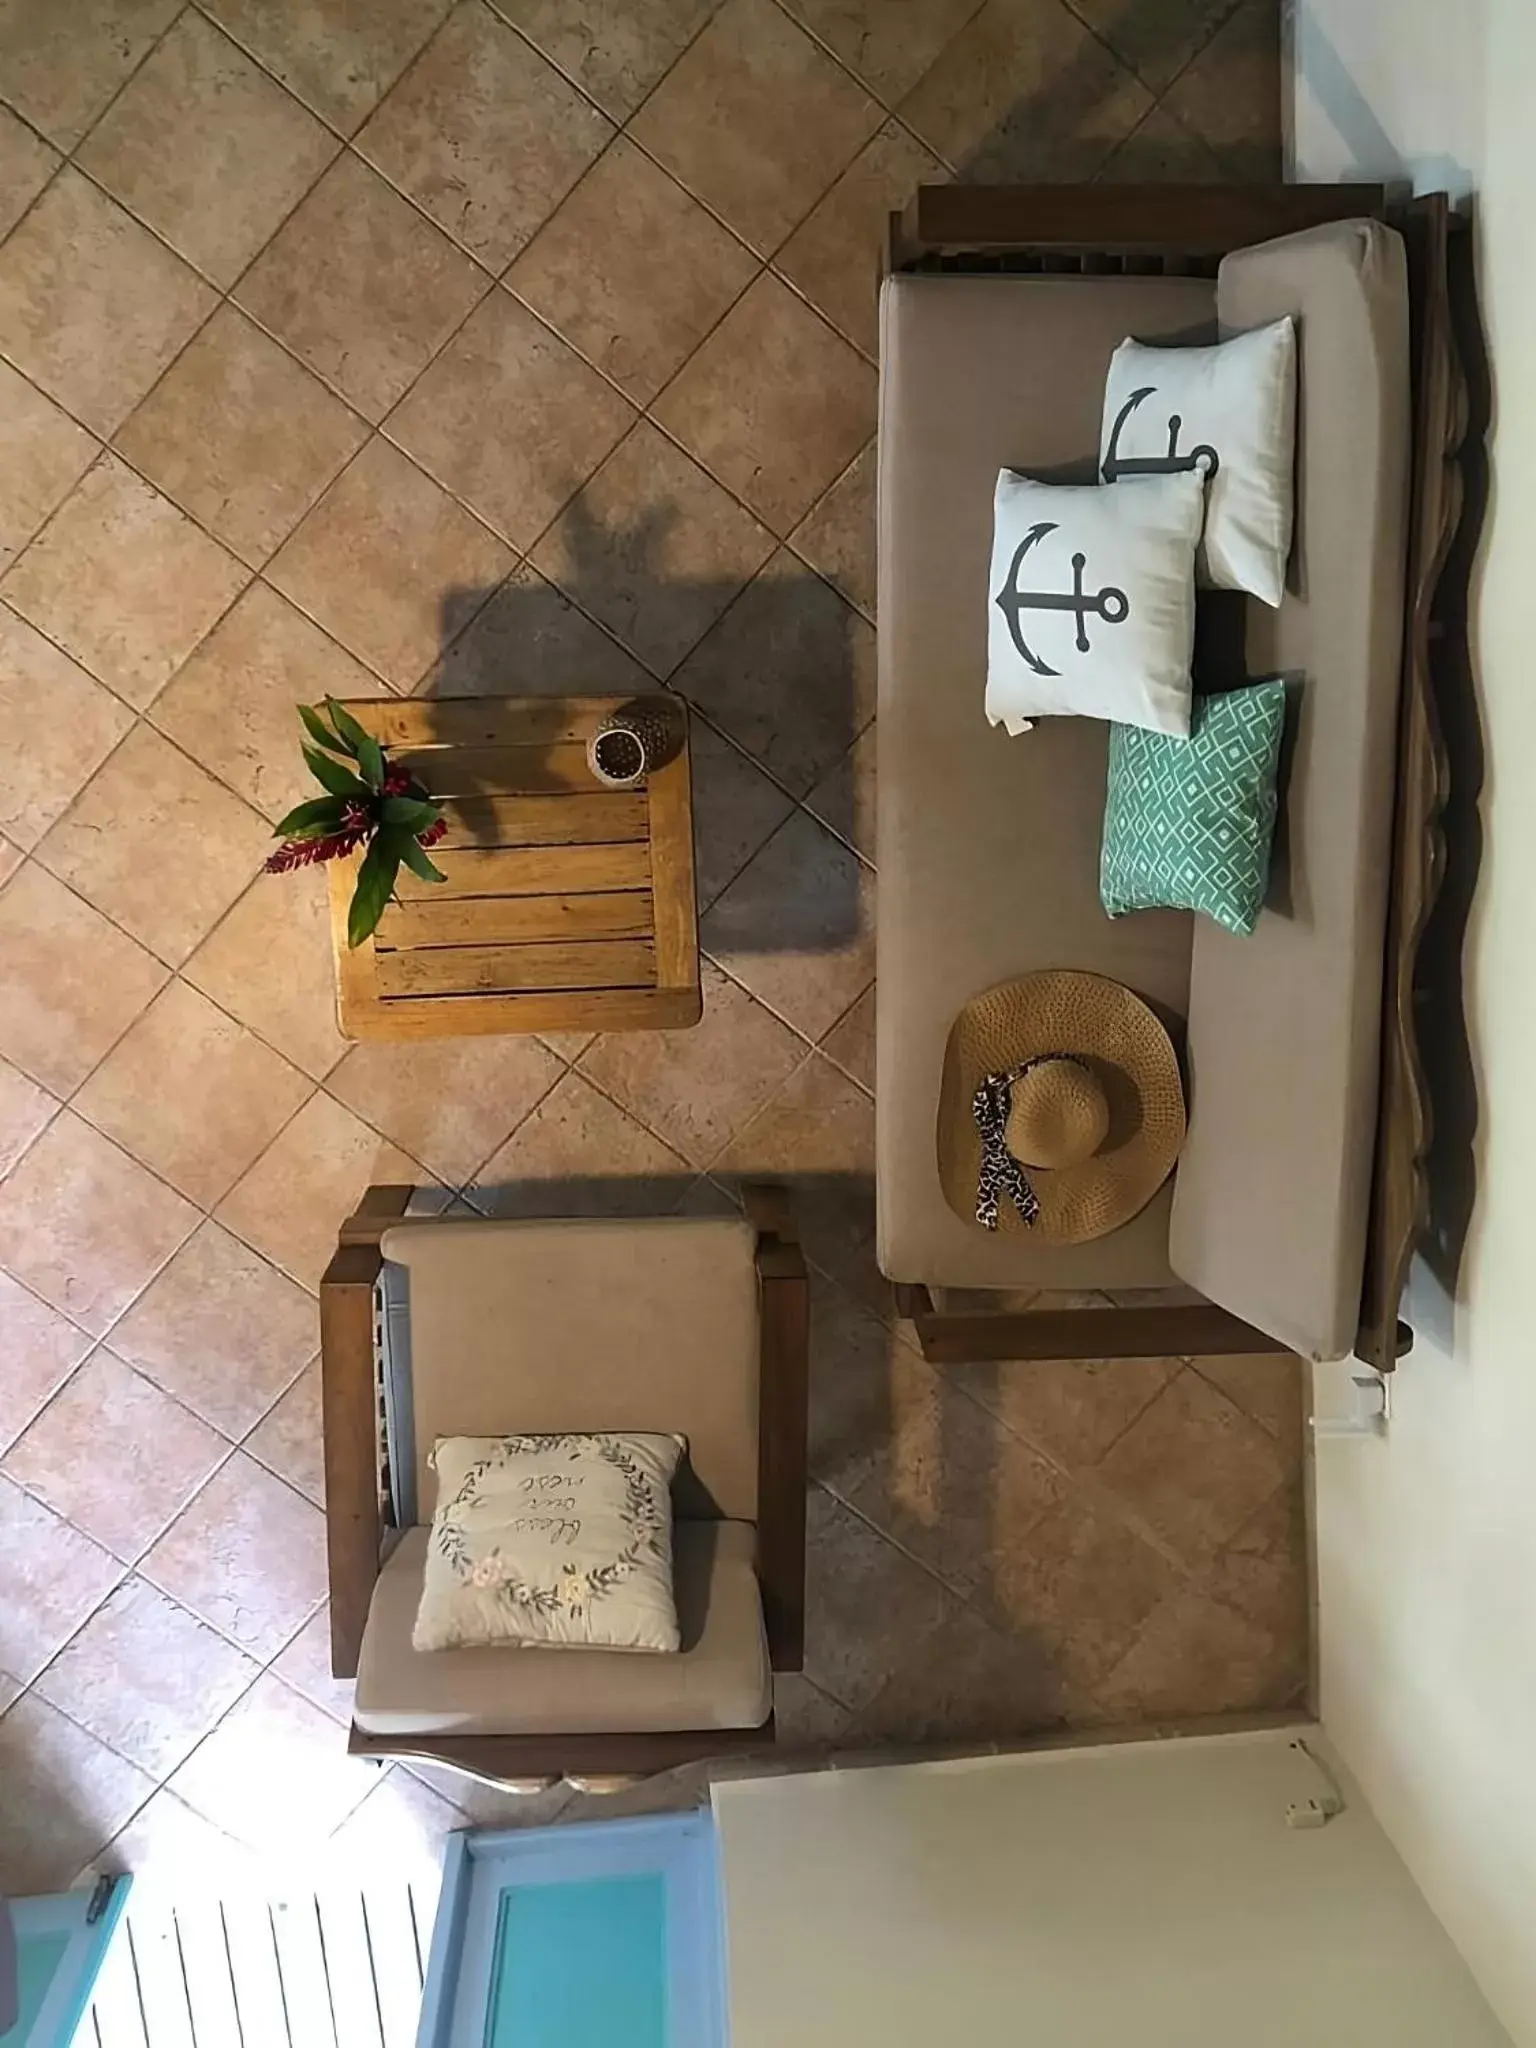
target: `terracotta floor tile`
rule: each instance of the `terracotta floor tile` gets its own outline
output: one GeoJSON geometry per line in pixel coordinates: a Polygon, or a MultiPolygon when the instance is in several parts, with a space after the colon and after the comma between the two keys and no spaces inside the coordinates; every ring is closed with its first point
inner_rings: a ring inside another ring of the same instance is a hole
{"type": "Polygon", "coordinates": [[[67,1109],[54,1120],[6,1181],[0,1207],[0,1262],[30,1289],[94,1334],[101,1334],[126,1309],[189,1234],[197,1218],[194,1208],[67,1109]]]}
{"type": "Polygon", "coordinates": [[[20,219],[62,161],[61,155],[7,108],[0,107],[0,237],[4,236],[20,219]]]}
{"type": "Polygon", "coordinates": [[[123,1568],[104,1548],[79,1532],[0,1472],[0,1525],[6,1573],[6,1600],[0,1604],[0,1666],[22,1686],[29,1684],[107,1595],[123,1574],[123,1568]]]}
{"type": "Polygon", "coordinates": [[[1011,1635],[968,1608],[956,1613],[922,1644],[910,1660],[901,1664],[881,1691],[842,1733],[846,1743],[876,1742],[924,1746],[1023,1740],[1062,1725],[1070,1702],[1045,1649],[1029,1632],[1011,1635]]]}
{"type": "Polygon", "coordinates": [[[873,866],[876,842],[875,808],[877,747],[875,725],[871,722],[837,763],[833,765],[806,797],[806,808],[856,850],[866,862],[873,866]]]}
{"type": "Polygon", "coordinates": [[[36,858],[49,870],[172,966],[182,963],[250,881],[270,848],[266,821],[145,724],[136,727],[40,844],[36,858]]]}
{"type": "Polygon", "coordinates": [[[329,1601],[315,1613],[273,1663],[272,1670],[282,1680],[345,1727],[352,1719],[354,1683],[351,1679],[337,1679],[331,1675],[330,1606],[329,1601]]]}
{"type": "Polygon", "coordinates": [[[197,274],[75,170],[66,166],[0,250],[0,341],[13,363],[85,424],[103,435],[116,427],[215,306],[215,293],[197,274]]]}
{"type": "Polygon", "coordinates": [[[22,864],[23,856],[20,849],[0,834],[0,888],[5,884],[22,864]]]}
{"type": "Polygon", "coordinates": [[[961,1610],[959,1601],[932,1576],[815,1483],[808,1495],[806,1676],[828,1696],[855,1712],[869,1704],[904,1662],[961,1610]]]}
{"type": "Polygon", "coordinates": [[[507,291],[489,293],[388,419],[388,435],[516,546],[530,546],[620,440],[636,417],[629,404],[507,291]]]}
{"type": "Polygon", "coordinates": [[[453,0],[373,0],[361,10],[345,0],[304,0],[274,8],[268,0],[209,0],[208,12],[286,86],[326,120],[346,134],[356,129],[446,16],[453,0]]]}
{"type": "Polygon", "coordinates": [[[646,421],[630,433],[533,551],[533,563],[628,645],[654,675],[665,680],[766,559],[774,545],[768,532],[694,463],[646,421]]]}
{"type": "Polygon", "coordinates": [[[784,1025],[707,961],[702,964],[704,1019],[697,1027],[675,1032],[629,1032],[603,1035],[582,1057],[579,1069],[697,1167],[712,1160],[802,1060],[806,1047],[784,1025]]]}
{"type": "Polygon", "coordinates": [[[187,984],[173,980],[113,1050],[75,1098],[76,1111],[204,1210],[214,1206],[308,1097],[315,1084],[187,984]],[[174,1093],[164,1093],[165,1076],[175,1073],[174,1093]]]}
{"type": "Polygon", "coordinates": [[[869,1096],[826,1059],[813,1053],[714,1163],[713,1175],[733,1187],[740,1178],[762,1175],[786,1182],[793,1191],[807,1256],[881,1313],[889,1309],[889,1288],[874,1268],[874,1106],[869,1096]]]}
{"type": "Polygon", "coordinates": [[[182,255],[221,286],[228,289],[338,150],[336,139],[219,30],[194,11],[183,15],[122,92],[76,154],[79,165],[182,255]]]}
{"type": "Polygon", "coordinates": [[[325,1493],[322,1431],[320,1365],[317,1358],[305,1369],[245,1441],[243,1449],[323,1510],[325,1493]]]}
{"type": "Polygon", "coordinates": [[[260,1666],[141,1578],[129,1576],[39,1677],[35,1691],[87,1730],[160,1781],[171,1773],[259,1674],[260,1666]]]}
{"type": "Polygon", "coordinates": [[[6,1360],[4,1376],[0,1376],[0,1451],[15,1441],[90,1348],[91,1339],[80,1329],[5,1273],[0,1272],[0,1352],[6,1360]]]}
{"type": "Polygon", "coordinates": [[[872,622],[876,607],[875,444],[872,440],[843,474],[831,486],[789,537],[795,552],[821,574],[872,622]]]}
{"type": "MultiPolygon", "coordinates": [[[[126,1871],[134,1875],[134,1903],[146,1921],[145,1907],[184,1905],[190,1895],[226,1901],[257,1884],[262,1873],[250,1853],[163,1787],[154,1794],[132,1819],[92,1860],[92,1871],[115,1873],[126,1871]]],[[[147,1939],[162,1938],[167,1919],[157,1917],[157,1926],[147,1939]]]]}
{"type": "Polygon", "coordinates": [[[875,645],[870,625],[785,550],[781,550],[735,602],[674,677],[674,686],[796,795],[805,795],[840,758],[874,713],[875,704],[875,645]]]}
{"type": "Polygon", "coordinates": [[[1194,1369],[1270,1433],[1293,1464],[1299,1464],[1310,1398],[1307,1367],[1292,1354],[1260,1356],[1202,1357],[1192,1362],[1194,1369]]]}
{"type": "Polygon", "coordinates": [[[1192,1369],[1186,1368],[1143,1412],[1102,1461],[1099,1474],[1185,1562],[1204,1565],[1288,1476],[1289,1463],[1270,1435],[1192,1369]]]}
{"type": "Polygon", "coordinates": [[[1202,1713],[1216,1697],[1232,1712],[1278,1709],[1299,1703],[1305,1672],[1297,1663],[1292,1645],[1279,1644],[1265,1631],[1220,1602],[1187,1590],[1172,1592],[1154,1611],[1131,1647],[1096,1689],[1100,1704],[1111,1717],[1129,1723],[1202,1713]]]}
{"type": "Polygon", "coordinates": [[[373,421],[383,417],[488,287],[488,277],[361,160],[349,153],[338,160],[285,224],[237,287],[237,301],[373,421]]]}
{"type": "Polygon", "coordinates": [[[244,1436],[293,1381],[320,1341],[315,1299],[219,1225],[206,1220],[111,1333],[115,1351],[234,1441],[244,1436]]]}
{"type": "Polygon", "coordinates": [[[380,697],[388,692],[375,676],[265,583],[253,583],[156,700],[152,713],[154,725],[273,824],[295,804],[319,792],[300,754],[301,731],[295,708],[299,701],[317,702],[329,695],[347,701],[380,697]]]}
{"type": "Polygon", "coordinates": [[[133,723],[133,712],[20,617],[0,606],[0,712],[8,735],[11,765],[0,795],[0,824],[15,843],[31,848],[63,812],[133,723]]]}
{"type": "Polygon", "coordinates": [[[846,1708],[823,1692],[801,1673],[785,1672],[774,1675],[774,1714],[779,1743],[790,1753],[832,1746],[852,1719],[846,1708]]]}
{"type": "Polygon", "coordinates": [[[495,0],[498,12],[524,32],[552,62],[618,120],[633,113],[713,12],[718,0],[588,0],[576,11],[563,0],[495,0]]]}
{"type": "Polygon", "coordinates": [[[778,533],[788,533],[870,438],[875,419],[876,376],[872,367],[776,277],[765,274],[743,295],[655,403],[653,417],[778,533]]]}
{"type": "Polygon", "coordinates": [[[811,1332],[809,1355],[809,1460],[811,1473],[841,1497],[850,1497],[887,1455],[902,1403],[917,1406],[913,1390],[924,1390],[937,1375],[895,1325],[873,1313],[839,1285],[813,1269],[810,1274],[811,1332]]]}
{"type": "Polygon", "coordinates": [[[319,1091],[297,1114],[219,1206],[217,1219],[302,1284],[314,1289],[335,1248],[336,1231],[371,1181],[419,1183],[424,1178],[420,1167],[333,1099],[319,1091]]]}
{"type": "Polygon", "coordinates": [[[67,12],[44,3],[10,9],[0,23],[0,73],[5,77],[7,95],[20,112],[64,151],[74,146],[176,16],[179,0],[74,0],[67,12]]]}
{"type": "Polygon", "coordinates": [[[366,1759],[348,1757],[334,1721],[275,1677],[264,1674],[171,1779],[171,1790],[220,1828],[260,1852],[289,1856],[312,1853],[376,1784],[379,1768],[366,1759]]]}
{"type": "Polygon", "coordinates": [[[115,436],[115,445],[169,495],[248,563],[257,567],[280,544],[366,438],[367,424],[289,354],[230,304],[224,304],[115,436]]]}
{"type": "Polygon", "coordinates": [[[479,0],[458,7],[357,138],[358,150],[490,269],[500,272],[543,223],[614,134],[612,123],[479,0]]]}
{"type": "Polygon", "coordinates": [[[348,1047],[338,1031],[327,890],[324,876],[311,870],[280,876],[259,875],[183,968],[183,976],[317,1080],[324,1078],[348,1047]]]}
{"type": "Polygon", "coordinates": [[[777,254],[775,265],[841,333],[873,359],[878,353],[878,290],[889,215],[905,206],[919,186],[946,183],[949,174],[942,162],[893,120],[879,130],[777,254]]]}
{"type": "Polygon", "coordinates": [[[1067,1490],[1056,1505],[1030,1523],[1025,1540],[999,1556],[984,1598],[987,1608],[1002,1625],[1040,1641],[1069,1698],[1095,1686],[1127,1648],[1138,1629],[1177,1580],[1170,1566],[1102,1500],[1067,1490]]]}
{"type": "Polygon", "coordinates": [[[747,241],[767,255],[808,211],[880,122],[880,108],[824,51],[766,0],[727,0],[630,124],[632,136],[747,241]]]}
{"type": "Polygon", "coordinates": [[[470,1193],[476,1208],[497,1216],[621,1215],[667,1213],[680,1201],[691,1179],[685,1160],[573,1071],[548,1094],[501,1149],[482,1168],[470,1193]]]}
{"type": "Polygon", "coordinates": [[[1069,1469],[1093,1467],[1182,1368],[1177,1359],[1075,1360],[980,1364],[964,1369],[967,1389],[1012,1429],[1069,1469]]]}
{"type": "Polygon", "coordinates": [[[654,689],[654,680],[615,639],[577,609],[563,593],[525,562],[518,566],[449,647],[421,686],[423,693],[446,695],[629,695],[654,689]]]}
{"type": "Polygon", "coordinates": [[[690,748],[693,779],[693,809],[697,898],[700,911],[705,911],[794,809],[791,798],[755,766],[746,754],[697,717],[691,721],[690,748]]]}
{"type": "Polygon", "coordinates": [[[0,587],[7,602],[60,644],[99,680],[139,709],[146,707],[249,580],[248,570],[112,455],[104,455],[11,568],[0,587]]]}
{"type": "Polygon", "coordinates": [[[900,105],[901,119],[966,178],[974,182],[1066,181],[1091,179],[1151,106],[1153,96],[1061,0],[988,0],[900,105]]]}
{"type": "Polygon", "coordinates": [[[892,7],[887,0],[787,0],[788,9],[875,93],[890,104],[908,90],[975,11],[976,0],[907,0],[899,7],[892,7]]]}
{"type": "Polygon", "coordinates": [[[758,270],[758,259],[645,155],[621,137],[601,157],[512,267],[506,283],[587,358],[617,381],[637,404],[648,404],[749,283],[758,270]]]}
{"type": "Polygon", "coordinates": [[[1155,8],[1137,10],[1118,5],[1115,0],[1083,0],[1077,12],[1122,59],[1134,69],[1153,93],[1164,91],[1231,11],[1231,0],[1164,0],[1155,8]]]}
{"type": "Polygon", "coordinates": [[[875,979],[874,874],[805,811],[796,811],[724,892],[701,921],[700,940],[709,955],[778,1015],[813,1042],[822,1036],[875,979]]]}
{"type": "Polygon", "coordinates": [[[514,558],[506,547],[409,460],[382,439],[374,439],[334,483],[269,565],[268,579],[396,688],[409,690],[510,570],[514,558]]]}
{"type": "Polygon", "coordinates": [[[165,966],[33,862],[12,878],[0,898],[0,948],[8,967],[0,1002],[0,1050],[31,1078],[63,1097],[72,1092],[129,1026],[167,978],[165,966]]]}
{"type": "Polygon", "coordinates": [[[292,1637],[326,1596],[324,1521],[318,1509],[244,1453],[237,1450],[180,1515],[140,1564],[142,1575],[257,1658],[268,1660],[292,1637]]]}
{"type": "Polygon", "coordinates": [[[1297,1667],[1304,1667],[1308,1654],[1309,1578],[1304,1484],[1299,1476],[1260,1507],[1225,1548],[1204,1581],[1207,1589],[1272,1636],[1279,1653],[1288,1653],[1297,1667]]]}
{"type": "Polygon", "coordinates": [[[1196,183],[1226,183],[1229,174],[1210,146],[1162,105],[1155,106],[1115,150],[1098,176],[1105,183],[1173,182],[1196,183]]]}
{"type": "Polygon", "coordinates": [[[153,1780],[34,1694],[18,1702],[0,1722],[0,1772],[8,1792],[0,1816],[0,1887],[11,1896],[55,1893],[68,1888],[83,1865],[115,1835],[156,1788],[153,1780]],[[60,1799],[59,1787],[68,1787],[68,1798],[60,1799]]]}
{"type": "Polygon", "coordinates": [[[327,1080],[328,1091],[451,1185],[463,1186],[564,1073],[562,1062],[535,1038],[510,1036],[431,1040],[405,1044],[372,1043],[356,1046],[327,1080]]]}
{"type": "Polygon", "coordinates": [[[820,1049],[866,1090],[873,1092],[875,1084],[875,992],[872,986],[820,1041],[820,1049]]]}
{"type": "Polygon", "coordinates": [[[99,451],[97,442],[49,398],[7,364],[0,363],[0,572],[17,555],[71,489],[99,451]]]}
{"type": "Polygon", "coordinates": [[[1167,110],[1214,148],[1230,176],[1270,181],[1280,174],[1282,74],[1276,0],[1243,0],[1169,89],[1163,102],[1167,110]]]}
{"type": "Polygon", "coordinates": [[[325,1870],[365,1874],[383,1868],[430,1882],[440,1875],[448,1835],[466,1825],[464,1811],[400,1767],[386,1772],[325,1844],[325,1870]]]}
{"type": "Polygon", "coordinates": [[[5,1472],[98,1543],[129,1563],[140,1555],[201,1486],[229,1451],[227,1441],[103,1347],[80,1367],[5,1456],[5,1472]]]}

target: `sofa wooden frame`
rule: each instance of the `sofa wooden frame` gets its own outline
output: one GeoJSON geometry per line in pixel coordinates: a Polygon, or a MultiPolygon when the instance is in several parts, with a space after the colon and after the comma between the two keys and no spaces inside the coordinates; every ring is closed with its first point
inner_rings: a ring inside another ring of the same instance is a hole
{"type": "MultiPolygon", "coordinates": [[[[1408,253],[1412,365],[1412,461],[1396,804],[1384,972],[1379,1106],[1356,1356],[1386,1372],[1413,1343],[1399,1310],[1412,1253],[1427,1223],[1431,1105],[1415,1021],[1415,981],[1420,943],[1443,877],[1445,850],[1441,820],[1450,780],[1436,697],[1466,665],[1465,620],[1441,580],[1464,517],[1471,409],[1451,283],[1471,266],[1452,263],[1452,242],[1468,225],[1440,193],[1394,203],[1380,185],[924,187],[889,221],[885,271],[1212,275],[1228,251],[1337,219],[1377,217],[1402,233],[1408,253]]],[[[1211,1303],[1028,1313],[939,1311],[926,1286],[897,1284],[897,1307],[914,1321],[925,1354],[934,1361],[1272,1352],[1285,1348],[1211,1303]]]]}
{"type": "MultiPolygon", "coordinates": [[[[381,1238],[404,1214],[413,1190],[405,1185],[373,1185],[339,1232],[338,1245],[320,1283],[324,1448],[332,1671],[337,1678],[355,1677],[365,1624],[380,1566],[395,1532],[382,1481],[381,1391],[376,1342],[376,1291],[383,1265],[381,1238]]],[[[742,1190],[748,1217],[755,1227],[760,1311],[757,1567],[772,1669],[799,1671],[804,1647],[808,1389],[808,1285],[792,1204],[781,1188],[751,1185],[742,1190]]],[[[746,1730],[468,1737],[378,1737],[352,1726],[348,1747],[355,1754],[417,1757],[493,1781],[659,1772],[712,1756],[752,1754],[773,1748],[776,1730],[772,1716],[762,1727],[746,1730]]]]}

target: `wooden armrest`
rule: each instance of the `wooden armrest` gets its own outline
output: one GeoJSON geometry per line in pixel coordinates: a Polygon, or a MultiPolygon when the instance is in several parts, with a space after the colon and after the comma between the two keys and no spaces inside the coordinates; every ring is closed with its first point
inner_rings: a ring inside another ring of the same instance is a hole
{"type": "Polygon", "coordinates": [[[895,270],[947,253],[1019,250],[1030,248],[1211,257],[1334,219],[1381,215],[1386,201],[1382,185],[1298,185],[976,186],[920,186],[904,210],[890,217],[888,268],[895,270]]]}
{"type": "Polygon", "coordinates": [[[385,1231],[404,1216],[415,1190],[413,1186],[405,1184],[372,1184],[367,1188],[352,1215],[342,1223],[338,1236],[339,1246],[377,1245],[385,1231]]]}
{"type": "Polygon", "coordinates": [[[807,1271],[788,1190],[760,1183],[742,1189],[746,1211],[760,1231],[756,1252],[760,1322],[757,1569],[773,1669],[798,1671],[803,1661],[805,1589],[806,1491],[808,1472],[808,1381],[809,1297],[807,1271]]]}
{"type": "Polygon", "coordinates": [[[377,1402],[374,1342],[375,1286],[383,1264],[376,1244],[340,1244],[321,1280],[322,1391],[328,1573],[331,1599],[331,1648],[333,1676],[355,1677],[364,1627],[379,1567],[382,1532],[379,1492],[377,1402]]]}

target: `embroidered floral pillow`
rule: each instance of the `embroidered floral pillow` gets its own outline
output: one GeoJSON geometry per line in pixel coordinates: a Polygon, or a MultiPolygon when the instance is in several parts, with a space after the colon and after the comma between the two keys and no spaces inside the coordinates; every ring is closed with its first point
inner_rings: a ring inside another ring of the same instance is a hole
{"type": "Polygon", "coordinates": [[[433,1453],[439,1500],[429,1537],[422,1597],[412,1642],[421,1651],[492,1645],[554,1644],[674,1652],[680,1645],[672,1583],[671,1480],[683,1448],[682,1439],[667,1435],[554,1434],[485,1438],[440,1438],[433,1453]]]}

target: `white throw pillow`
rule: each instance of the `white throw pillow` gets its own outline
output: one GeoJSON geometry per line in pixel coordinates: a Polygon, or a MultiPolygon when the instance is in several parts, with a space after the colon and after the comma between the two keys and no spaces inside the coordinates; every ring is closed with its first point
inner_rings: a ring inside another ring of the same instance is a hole
{"type": "Polygon", "coordinates": [[[1292,532],[1296,370],[1294,326],[1289,317],[1216,345],[1190,348],[1153,348],[1128,339],[1112,355],[1106,387],[1101,438],[1101,475],[1109,485],[1192,468],[1207,479],[1204,537],[1199,566],[1206,582],[1245,591],[1276,607],[1281,603],[1292,532]]]}
{"type": "Polygon", "coordinates": [[[490,1645],[558,1644],[657,1651],[677,1651],[679,1635],[673,1592],[670,1484],[684,1445],[674,1436],[597,1433],[439,1439],[434,1452],[439,1494],[427,1548],[423,1593],[411,1640],[422,1651],[490,1645]]]}
{"type": "Polygon", "coordinates": [[[1172,474],[1130,487],[1047,484],[1004,470],[997,479],[989,592],[987,717],[1015,734],[1039,715],[1080,715],[1185,736],[1189,729],[1195,603],[1194,560],[1203,514],[1203,483],[1194,473],[1172,474]]]}

